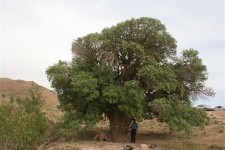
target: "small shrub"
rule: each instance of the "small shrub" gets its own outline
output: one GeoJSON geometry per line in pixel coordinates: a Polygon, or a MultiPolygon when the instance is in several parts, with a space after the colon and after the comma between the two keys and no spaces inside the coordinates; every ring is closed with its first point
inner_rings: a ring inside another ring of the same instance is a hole
{"type": "Polygon", "coordinates": [[[27,97],[23,99],[18,99],[15,101],[11,101],[1,106],[0,107],[0,125],[1,123],[0,130],[0,145],[4,147],[7,147],[7,149],[30,149],[34,148],[37,143],[44,139],[46,131],[48,127],[46,119],[44,113],[42,113],[41,109],[43,104],[41,101],[41,94],[36,91],[30,91],[30,97],[27,97]]]}
{"type": "Polygon", "coordinates": [[[53,137],[56,136],[59,138],[63,138],[67,141],[73,141],[77,139],[77,138],[81,138],[83,139],[87,137],[87,131],[93,127],[97,122],[94,115],[93,117],[92,114],[86,115],[80,113],[74,112],[76,111],[72,111],[70,112],[66,112],[63,117],[62,120],[55,125],[53,131],[52,130],[52,135],[53,137]]]}

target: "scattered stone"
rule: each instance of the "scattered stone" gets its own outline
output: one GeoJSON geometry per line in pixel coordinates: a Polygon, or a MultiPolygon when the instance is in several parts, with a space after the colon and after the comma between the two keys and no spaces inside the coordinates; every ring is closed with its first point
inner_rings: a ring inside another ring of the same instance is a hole
{"type": "Polygon", "coordinates": [[[141,144],[140,147],[141,150],[148,150],[148,145],[144,144],[141,144]]]}
{"type": "Polygon", "coordinates": [[[126,145],[124,148],[124,150],[133,150],[134,148],[134,146],[130,145],[126,145]]]}
{"type": "Polygon", "coordinates": [[[98,134],[94,137],[94,140],[104,141],[108,141],[108,139],[106,135],[102,132],[98,134]]]}
{"type": "Polygon", "coordinates": [[[154,148],[158,146],[155,144],[151,144],[150,143],[149,148],[154,148]]]}

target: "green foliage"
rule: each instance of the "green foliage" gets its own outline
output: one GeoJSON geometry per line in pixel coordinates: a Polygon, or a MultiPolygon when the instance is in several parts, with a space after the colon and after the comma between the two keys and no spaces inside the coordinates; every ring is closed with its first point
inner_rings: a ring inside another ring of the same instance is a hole
{"type": "Polygon", "coordinates": [[[96,90],[97,84],[97,79],[93,78],[92,76],[85,72],[81,72],[73,76],[71,84],[73,88],[72,90],[75,94],[76,92],[77,97],[79,97],[79,99],[84,99],[86,101],[91,101],[98,97],[98,91],[96,90]]]}
{"type": "Polygon", "coordinates": [[[57,123],[56,124],[53,129],[52,132],[52,136],[54,136],[58,138],[64,138],[69,141],[71,140],[75,140],[77,138],[82,136],[85,132],[91,128],[97,123],[98,119],[94,114],[83,114],[78,112],[72,111],[65,113],[65,114],[61,121],[57,123]]]}
{"type": "Polygon", "coordinates": [[[145,84],[145,85],[147,89],[162,90],[169,92],[175,90],[177,86],[176,83],[176,76],[174,73],[172,66],[168,65],[160,65],[157,61],[153,59],[149,59],[148,62],[145,62],[145,65],[138,70],[138,74],[137,74],[145,84]]]}
{"type": "Polygon", "coordinates": [[[46,120],[44,113],[43,114],[41,110],[42,106],[41,97],[40,93],[37,93],[37,91],[30,91],[30,97],[27,97],[23,99],[18,99],[14,102],[12,101],[1,106],[0,107],[0,125],[1,123],[0,130],[0,145],[6,147],[10,149],[29,149],[34,148],[35,145],[45,137],[48,126],[46,120]]]}
{"type": "Polygon", "coordinates": [[[178,132],[183,130],[190,134],[192,133],[192,128],[193,126],[200,127],[204,126],[206,122],[206,119],[207,115],[204,111],[191,107],[191,105],[185,102],[183,102],[178,99],[173,99],[169,101],[167,101],[164,99],[157,99],[152,102],[153,104],[158,106],[161,108],[159,113],[159,117],[160,121],[163,121],[167,123],[172,131],[178,132]]]}
{"type": "Polygon", "coordinates": [[[127,126],[132,117],[141,117],[148,113],[148,104],[154,101],[160,100],[160,105],[162,109],[159,117],[164,119],[171,127],[171,129],[176,131],[185,130],[189,132],[190,126],[201,126],[204,119],[201,119],[204,115],[190,107],[190,103],[197,98],[212,96],[214,95],[213,91],[205,86],[204,82],[207,78],[207,71],[206,66],[202,64],[202,60],[198,56],[198,51],[191,49],[183,51],[181,57],[176,56],[176,40],[166,31],[166,27],[158,20],[153,18],[141,17],[142,18],[128,20],[111,27],[103,29],[101,33],[92,33],[77,39],[73,42],[72,47],[73,58],[71,62],[60,61],[46,70],[48,78],[58,95],[60,101],[61,107],[68,112],[72,111],[83,114],[92,114],[96,118],[104,113],[115,124],[121,124],[123,127],[123,120],[127,126]],[[192,114],[197,115],[198,120],[194,121],[190,118],[192,114]]]}
{"type": "Polygon", "coordinates": [[[204,82],[208,77],[206,66],[202,64],[202,60],[198,57],[198,51],[193,49],[188,49],[190,50],[184,50],[182,53],[182,57],[177,59],[175,67],[176,69],[175,71],[177,76],[177,80],[178,80],[181,94],[183,97],[183,99],[186,95],[186,98],[191,99],[205,98],[209,96],[214,96],[214,93],[212,89],[207,87],[205,87],[204,82]]]}
{"type": "Polygon", "coordinates": [[[121,96],[118,107],[120,111],[124,112],[128,115],[126,116],[135,117],[139,117],[143,114],[143,110],[142,106],[144,101],[144,94],[138,85],[138,83],[139,82],[131,80],[133,81],[127,81],[123,87],[123,89],[121,91],[121,96]]]}

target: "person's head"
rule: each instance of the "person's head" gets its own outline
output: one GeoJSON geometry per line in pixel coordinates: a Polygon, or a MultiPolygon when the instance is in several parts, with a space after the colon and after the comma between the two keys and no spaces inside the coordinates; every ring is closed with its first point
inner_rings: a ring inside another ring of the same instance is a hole
{"type": "Polygon", "coordinates": [[[137,119],[133,118],[133,122],[136,122],[136,120],[137,119]]]}

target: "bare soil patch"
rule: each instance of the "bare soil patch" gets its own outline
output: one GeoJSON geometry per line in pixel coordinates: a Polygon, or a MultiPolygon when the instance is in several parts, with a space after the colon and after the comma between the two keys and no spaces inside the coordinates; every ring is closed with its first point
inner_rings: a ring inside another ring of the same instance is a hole
{"type": "MultiPolygon", "coordinates": [[[[220,111],[213,111],[207,112],[209,118],[209,122],[207,124],[204,128],[194,128],[193,135],[188,135],[185,133],[173,134],[175,133],[170,133],[168,126],[166,124],[160,123],[155,120],[145,120],[139,123],[140,127],[137,136],[136,143],[129,143],[130,134],[127,135],[127,141],[122,142],[118,143],[108,142],[103,142],[95,141],[93,137],[87,137],[90,139],[85,141],[79,141],[81,140],[71,142],[59,141],[54,142],[44,148],[50,150],[59,149],[70,150],[74,149],[81,150],[124,150],[126,145],[130,145],[134,147],[134,150],[140,150],[141,144],[145,144],[149,146],[152,144],[156,144],[156,147],[147,149],[154,150],[171,150],[175,149],[180,150],[182,146],[186,143],[193,145],[202,145],[203,149],[221,149],[221,150],[225,149],[225,111],[220,111]]],[[[107,132],[109,130],[107,122],[101,122],[97,127],[102,129],[107,132]]],[[[197,146],[196,150],[199,148],[197,146]]],[[[96,133],[98,132],[96,129],[96,133]]]]}

